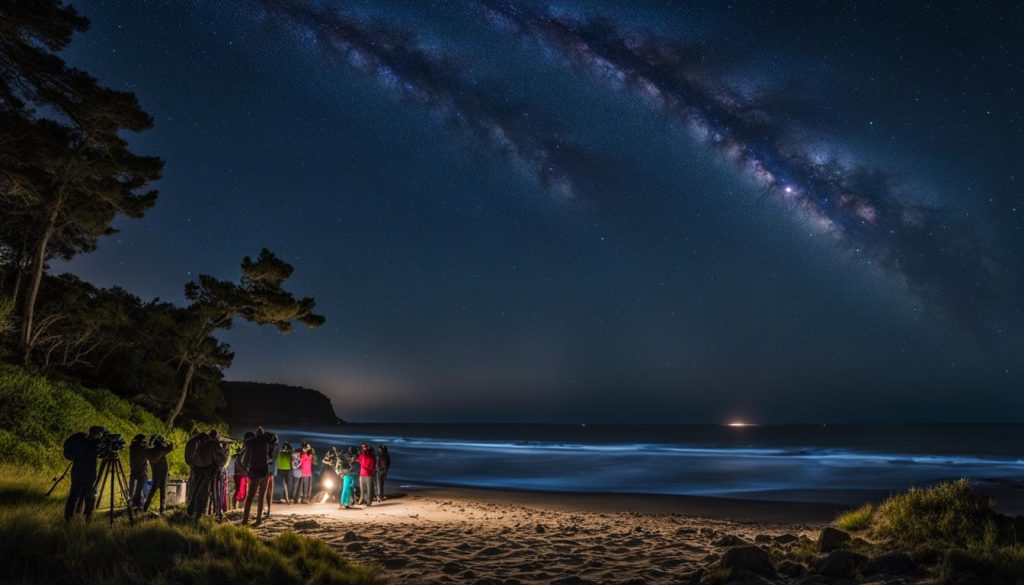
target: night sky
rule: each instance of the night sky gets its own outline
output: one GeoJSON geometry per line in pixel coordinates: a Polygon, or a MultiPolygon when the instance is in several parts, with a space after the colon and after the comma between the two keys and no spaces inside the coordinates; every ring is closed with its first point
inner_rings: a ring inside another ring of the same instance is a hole
{"type": "Polygon", "coordinates": [[[93,27],[73,43],[67,58],[111,86],[136,92],[156,128],[132,139],[138,150],[167,160],[158,203],[142,220],[122,221],[96,252],[60,266],[102,286],[120,284],[142,297],[183,301],[183,284],[201,272],[236,279],[241,258],[267,247],[297,266],[290,289],[316,298],[327,325],[287,335],[242,324],[225,336],[237,354],[226,377],[298,384],[323,390],[345,419],[376,421],[1024,421],[1024,115],[1023,5],[1019,3],[624,2],[462,0],[447,2],[256,0],[183,2],[77,1],[93,27]]]}

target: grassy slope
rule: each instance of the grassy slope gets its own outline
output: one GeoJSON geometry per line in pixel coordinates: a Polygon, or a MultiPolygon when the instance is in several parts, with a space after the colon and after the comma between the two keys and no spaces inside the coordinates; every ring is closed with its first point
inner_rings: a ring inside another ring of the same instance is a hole
{"type": "MultiPolygon", "coordinates": [[[[180,447],[186,440],[186,433],[181,428],[168,433],[162,421],[150,413],[119,398],[107,390],[87,388],[67,382],[53,380],[12,365],[0,365],[0,462],[49,474],[61,471],[67,463],[62,454],[62,441],[73,432],[86,431],[91,425],[102,425],[114,432],[123,434],[127,443],[137,433],[149,434],[161,433],[180,447]]],[[[171,476],[188,475],[180,448],[168,456],[171,476]]]]}
{"type": "MultiPolygon", "coordinates": [[[[334,584],[378,582],[373,568],[347,562],[321,541],[288,533],[267,542],[256,538],[248,529],[204,521],[197,523],[178,513],[167,520],[145,519],[132,528],[121,521],[109,524],[105,515],[95,517],[90,526],[78,519],[68,524],[62,520],[62,498],[66,493],[66,480],[49,499],[45,495],[52,477],[65,468],[60,445],[67,435],[98,423],[129,438],[136,433],[164,432],[161,420],[106,391],[85,389],[65,382],[56,382],[13,366],[0,366],[0,559],[4,559],[3,582],[28,583],[53,582],[135,584],[186,583],[228,585],[237,583],[334,584]]],[[[172,475],[185,473],[180,448],[171,457],[172,475]]],[[[179,445],[184,444],[184,432],[179,430],[169,437],[179,445]]]]}

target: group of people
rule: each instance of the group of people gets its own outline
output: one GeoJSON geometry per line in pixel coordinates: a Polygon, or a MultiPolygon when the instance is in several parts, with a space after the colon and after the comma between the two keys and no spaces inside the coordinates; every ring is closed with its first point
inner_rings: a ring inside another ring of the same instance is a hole
{"type": "Polygon", "coordinates": [[[148,437],[143,434],[137,434],[129,446],[129,505],[136,509],[143,511],[148,510],[155,495],[159,492],[158,512],[162,515],[165,510],[166,487],[168,478],[168,468],[167,455],[173,451],[174,445],[162,436],[154,434],[148,437]],[[150,489],[143,500],[144,489],[151,472],[152,480],[150,489]]]}
{"type": "MultiPolygon", "coordinates": [[[[128,506],[135,510],[147,511],[155,496],[159,492],[159,514],[164,514],[168,473],[167,455],[175,448],[173,444],[160,435],[137,434],[133,439],[129,448],[128,506]],[[150,481],[150,474],[152,478],[151,488],[143,499],[145,485],[150,481]]],[[[71,485],[64,512],[65,519],[69,520],[77,513],[81,512],[88,521],[91,517],[96,503],[97,466],[102,441],[108,432],[103,426],[93,426],[86,432],[74,433],[66,439],[63,445],[63,455],[70,463],[69,468],[71,485]]]]}
{"type": "Polygon", "coordinates": [[[281,481],[283,492],[282,504],[294,504],[311,503],[313,494],[313,471],[318,462],[315,449],[308,443],[301,444],[299,448],[294,448],[286,441],[276,457],[276,472],[281,481]]]}
{"type": "Polygon", "coordinates": [[[340,506],[345,509],[350,509],[354,503],[358,502],[370,507],[374,501],[381,501],[385,499],[384,488],[391,462],[390,455],[386,446],[380,446],[376,452],[365,443],[361,445],[358,453],[351,453],[344,459],[343,467],[347,464],[342,477],[342,486],[340,496],[340,506]]]}
{"type": "Polygon", "coordinates": [[[254,501],[256,505],[256,526],[269,514],[273,496],[273,470],[277,462],[278,436],[259,427],[253,432],[247,432],[240,443],[228,438],[221,437],[216,429],[193,435],[185,445],[185,462],[190,466],[187,513],[197,518],[209,513],[221,520],[229,508],[233,510],[241,506],[243,511],[242,524],[248,524],[254,501]]]}
{"type": "MultiPolygon", "coordinates": [[[[202,432],[194,431],[184,446],[184,456],[189,472],[186,514],[196,518],[209,514],[221,521],[228,510],[242,507],[242,525],[248,524],[254,500],[256,504],[255,526],[271,513],[276,478],[282,485],[282,504],[312,503],[314,499],[313,478],[318,461],[315,449],[306,441],[295,449],[286,441],[279,448],[277,435],[258,427],[254,432],[246,432],[241,442],[222,435],[216,428],[202,432]]],[[[335,448],[325,456],[324,469],[330,468],[341,477],[340,506],[347,509],[359,503],[366,506],[384,500],[384,488],[391,460],[386,446],[380,446],[376,451],[365,443],[357,450],[351,447],[344,456],[335,448]]],[[[137,434],[128,447],[128,507],[146,512],[159,492],[158,514],[164,514],[168,473],[167,456],[175,447],[162,436],[137,434]]],[[[64,455],[70,462],[71,488],[65,509],[67,520],[80,510],[88,520],[94,509],[99,446],[107,430],[96,425],[86,433],[75,433],[64,442],[64,455]]]]}

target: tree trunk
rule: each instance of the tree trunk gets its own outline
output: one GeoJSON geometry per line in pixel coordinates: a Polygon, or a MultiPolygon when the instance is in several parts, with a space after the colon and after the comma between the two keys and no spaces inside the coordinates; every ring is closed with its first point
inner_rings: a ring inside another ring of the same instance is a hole
{"type": "Polygon", "coordinates": [[[32,279],[29,285],[25,301],[23,318],[22,339],[22,360],[27,364],[31,355],[34,311],[45,266],[46,252],[50,238],[51,239],[60,209],[59,202],[53,208],[48,218],[34,252],[32,266],[32,279]]]}
{"type": "Polygon", "coordinates": [[[186,400],[190,384],[196,368],[194,363],[190,361],[189,365],[179,398],[174,408],[168,417],[167,424],[168,429],[172,429],[176,419],[182,410],[186,400]]]}
{"type": "Polygon", "coordinates": [[[11,302],[16,305],[19,297],[23,278],[23,268],[21,265],[21,260],[15,265],[15,278],[11,298],[11,302]]]}

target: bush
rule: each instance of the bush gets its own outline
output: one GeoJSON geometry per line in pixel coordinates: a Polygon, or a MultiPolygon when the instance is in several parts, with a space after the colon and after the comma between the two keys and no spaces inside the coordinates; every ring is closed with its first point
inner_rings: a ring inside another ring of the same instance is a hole
{"type": "Polygon", "coordinates": [[[856,532],[864,530],[870,527],[875,509],[872,504],[866,504],[856,509],[848,512],[841,515],[836,519],[835,524],[840,529],[851,532],[856,532]]]}
{"type": "Polygon", "coordinates": [[[978,492],[966,478],[952,482],[944,483],[925,489],[913,488],[906,492],[892,496],[880,505],[877,512],[874,534],[878,537],[907,548],[930,544],[975,550],[989,550],[1004,541],[1004,535],[1000,534],[1000,515],[996,512],[992,501],[978,492]]]}

